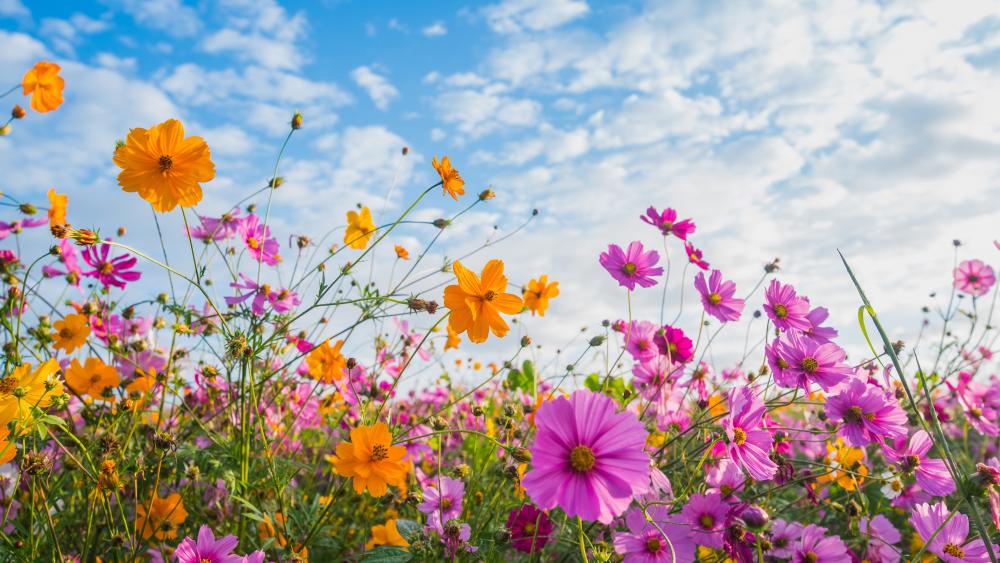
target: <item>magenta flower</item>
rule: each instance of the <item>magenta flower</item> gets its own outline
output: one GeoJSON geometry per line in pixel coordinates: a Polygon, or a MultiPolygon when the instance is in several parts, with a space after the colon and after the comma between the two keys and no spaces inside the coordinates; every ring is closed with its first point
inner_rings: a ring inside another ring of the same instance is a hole
{"type": "Polygon", "coordinates": [[[243,219],[239,216],[241,212],[239,208],[234,208],[230,213],[226,213],[219,218],[215,218],[198,215],[201,222],[199,226],[189,229],[190,236],[206,243],[213,241],[218,241],[231,239],[238,233],[240,225],[243,219]]]}
{"type": "Polygon", "coordinates": [[[763,419],[766,409],[763,400],[755,394],[752,388],[745,386],[731,389],[728,395],[729,413],[721,422],[728,438],[727,451],[731,459],[740,465],[754,479],[758,481],[770,480],[777,470],[777,465],[768,457],[773,443],[773,437],[769,431],[763,429],[763,419]]]}
{"type": "Polygon", "coordinates": [[[897,440],[894,448],[886,448],[883,453],[889,461],[897,464],[902,472],[915,475],[916,483],[925,491],[933,496],[946,496],[955,491],[955,484],[944,460],[928,458],[927,454],[932,446],[932,442],[926,431],[919,430],[910,437],[909,444],[902,448],[901,440],[897,440]]]}
{"type": "Polygon", "coordinates": [[[690,496],[688,502],[681,511],[682,518],[688,523],[691,540],[696,544],[712,548],[719,549],[723,547],[724,539],[724,533],[728,525],[728,517],[729,509],[717,491],[706,494],[695,493],[690,496]]]}
{"type": "Polygon", "coordinates": [[[769,361],[774,368],[774,379],[778,385],[787,388],[799,387],[809,393],[812,383],[817,383],[825,392],[853,375],[852,368],[843,363],[847,353],[834,343],[821,343],[794,333],[787,333],[775,341],[771,349],[765,351],[769,361]]]}
{"type": "Polygon", "coordinates": [[[63,270],[49,265],[43,266],[43,273],[46,277],[65,276],[66,281],[75,286],[79,286],[81,277],[83,272],[79,265],[78,254],[69,238],[60,240],[58,247],[58,261],[62,263],[66,270],[63,270]]]}
{"type": "Polygon", "coordinates": [[[867,551],[865,559],[873,563],[897,563],[900,559],[899,550],[893,546],[901,541],[901,534],[884,515],[879,514],[870,519],[864,516],[859,519],[859,530],[868,538],[867,545],[867,551]]]}
{"type": "Polygon", "coordinates": [[[792,562],[797,563],[851,563],[852,561],[846,545],[838,536],[826,536],[826,529],[811,523],[803,529],[798,543],[793,552],[792,562]]]}
{"type": "Polygon", "coordinates": [[[791,558],[795,547],[798,543],[801,537],[804,527],[800,524],[796,522],[787,522],[781,519],[776,519],[772,524],[770,540],[773,547],[770,554],[776,557],[784,559],[791,558]]]}
{"type": "Polygon", "coordinates": [[[650,400],[659,395],[663,389],[669,389],[670,385],[683,373],[683,364],[671,362],[665,355],[657,355],[652,359],[635,363],[632,368],[633,378],[633,384],[646,398],[650,400]]]}
{"type": "Polygon", "coordinates": [[[280,314],[286,313],[295,309],[301,302],[297,293],[285,288],[282,288],[275,291],[273,290],[269,292],[268,298],[272,308],[276,312],[280,314]]]}
{"type": "Polygon", "coordinates": [[[84,262],[94,270],[82,272],[84,276],[96,278],[104,287],[113,286],[124,289],[127,283],[140,279],[142,273],[130,269],[135,266],[137,259],[129,254],[125,254],[109,259],[111,245],[106,244],[85,247],[82,253],[84,262]]]}
{"type": "Polygon", "coordinates": [[[442,533],[443,523],[459,518],[462,512],[462,503],[465,490],[465,486],[463,481],[444,476],[430,479],[430,485],[423,488],[423,502],[417,506],[418,510],[428,515],[428,525],[442,533]]]}
{"type": "Polygon", "coordinates": [[[746,482],[746,478],[739,465],[735,462],[728,458],[722,458],[713,466],[706,470],[705,482],[710,487],[709,491],[717,491],[724,499],[728,500],[742,491],[746,482]]]}
{"type": "Polygon", "coordinates": [[[514,509],[509,514],[506,526],[511,533],[511,544],[517,550],[524,553],[530,553],[541,550],[548,543],[554,527],[550,518],[544,512],[539,510],[533,505],[529,503],[514,509]]]}
{"type": "Polygon", "coordinates": [[[694,284],[701,296],[701,300],[706,313],[714,317],[723,323],[738,320],[744,307],[744,299],[733,298],[736,288],[734,281],[722,281],[722,273],[718,270],[713,270],[707,283],[704,275],[701,271],[696,276],[694,284]]]}
{"type": "Polygon", "coordinates": [[[276,239],[270,238],[270,228],[259,223],[259,217],[254,214],[250,214],[239,222],[238,233],[244,242],[248,251],[254,260],[274,266],[280,261],[279,250],[279,244],[276,239]]]}
{"type": "Polygon", "coordinates": [[[682,329],[673,327],[665,324],[657,333],[655,340],[661,354],[668,357],[670,361],[677,363],[688,363],[693,357],[693,343],[684,333],[682,329]]]}
{"type": "Polygon", "coordinates": [[[996,281],[994,270],[979,259],[962,261],[954,270],[954,287],[960,291],[976,297],[986,294],[996,281]]]}
{"type": "Polygon", "coordinates": [[[997,436],[1000,432],[1000,426],[997,425],[998,408],[997,391],[993,386],[988,387],[972,382],[972,374],[966,371],[961,371],[958,375],[959,384],[955,385],[946,380],[946,384],[957,396],[969,423],[977,432],[989,436],[997,436]]]}
{"type": "Polygon", "coordinates": [[[621,286],[627,287],[632,292],[637,284],[642,287],[652,287],[657,283],[653,276],[659,276],[663,274],[663,267],[655,267],[660,257],[654,249],[644,253],[643,245],[638,241],[634,241],[628,245],[627,251],[623,251],[618,245],[610,244],[607,252],[600,253],[599,262],[621,286]]]}
{"type": "Polygon", "coordinates": [[[47,224],[49,220],[45,218],[33,219],[27,219],[17,220],[10,223],[0,221],[0,241],[6,238],[11,234],[20,234],[24,228],[32,228],[47,224]]]}
{"type": "Polygon", "coordinates": [[[695,547],[685,524],[672,520],[666,507],[662,505],[654,505],[648,508],[649,515],[656,525],[646,520],[641,508],[634,508],[627,513],[625,520],[629,532],[615,532],[614,537],[614,548],[617,553],[624,555],[623,561],[627,563],[690,563],[694,561],[695,547]]]}
{"type": "Polygon", "coordinates": [[[220,539],[216,540],[212,531],[207,525],[202,525],[199,530],[197,542],[188,537],[184,538],[176,549],[174,554],[179,563],[263,563],[264,555],[263,551],[257,551],[246,557],[232,554],[238,543],[236,536],[228,535],[220,539]]]}
{"type": "Polygon", "coordinates": [[[708,262],[703,259],[703,252],[699,249],[695,248],[690,242],[685,242],[685,251],[690,263],[696,266],[702,270],[707,270],[710,266],[708,262]]]}
{"type": "Polygon", "coordinates": [[[634,495],[647,492],[649,488],[649,459],[644,451],[647,432],[634,413],[615,413],[615,401],[606,395],[579,389],[568,398],[560,397],[542,404],[535,417],[538,433],[530,449],[533,457],[532,467],[523,478],[522,484],[533,502],[543,511],[558,506],[568,515],[608,524],[628,507],[634,495]]]}
{"type": "Polygon", "coordinates": [[[828,319],[829,313],[827,309],[823,307],[818,307],[811,310],[806,317],[812,326],[808,329],[803,331],[806,335],[819,342],[830,342],[838,336],[838,331],[831,327],[822,326],[822,323],[828,319]]]}
{"type": "Polygon", "coordinates": [[[677,221],[677,214],[675,210],[671,208],[665,208],[661,213],[651,206],[647,210],[645,215],[639,218],[646,223],[658,228],[663,235],[667,236],[671,234],[682,240],[686,240],[687,236],[693,233],[696,228],[695,224],[689,219],[677,221]]]}
{"type": "Polygon", "coordinates": [[[285,313],[291,311],[300,304],[300,299],[296,293],[283,288],[276,291],[272,290],[269,284],[257,284],[245,274],[239,273],[242,283],[234,282],[229,285],[233,288],[247,290],[245,293],[230,297],[225,297],[226,303],[231,306],[244,302],[252,298],[251,307],[253,314],[259,316],[265,314],[265,305],[269,304],[276,313],[285,313]]]}
{"type": "Polygon", "coordinates": [[[830,420],[841,423],[838,433],[850,445],[856,447],[864,447],[873,442],[883,443],[886,438],[906,437],[908,431],[907,426],[908,422],[906,414],[895,399],[877,386],[867,384],[859,378],[853,378],[843,390],[827,399],[825,410],[830,420]]]}
{"type": "MultiPolygon", "coordinates": [[[[960,512],[952,516],[943,501],[932,505],[923,503],[914,507],[910,522],[926,544],[926,550],[936,555],[947,563],[960,563],[964,562],[983,563],[990,561],[986,546],[982,539],[976,539],[967,542],[969,531],[968,517],[960,512]]],[[[999,549],[994,545],[993,550],[999,549]]]]}
{"type": "Polygon", "coordinates": [[[636,360],[640,362],[648,361],[656,358],[659,354],[659,349],[655,342],[655,336],[658,329],[656,325],[648,321],[632,321],[630,328],[625,329],[626,349],[631,356],[636,360]]]}
{"type": "Polygon", "coordinates": [[[797,296],[795,289],[790,285],[783,285],[777,280],[772,280],[765,292],[765,303],[763,307],[767,315],[778,329],[806,331],[811,329],[813,325],[808,318],[810,307],[807,299],[797,296]]]}

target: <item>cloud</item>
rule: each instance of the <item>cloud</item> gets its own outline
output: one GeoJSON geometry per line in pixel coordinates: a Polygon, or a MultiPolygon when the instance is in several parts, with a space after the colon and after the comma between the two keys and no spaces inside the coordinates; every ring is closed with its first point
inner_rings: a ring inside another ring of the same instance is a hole
{"type": "Polygon", "coordinates": [[[186,4],[181,0],[115,0],[113,3],[132,16],[136,22],[150,28],[159,30],[176,37],[190,37],[196,35],[201,29],[203,24],[196,10],[186,4]]]}
{"type": "Polygon", "coordinates": [[[479,137],[496,131],[502,128],[512,129],[529,125],[537,121],[541,111],[541,106],[538,102],[528,99],[519,99],[505,94],[505,89],[500,85],[490,85],[478,90],[474,89],[452,89],[444,83],[441,91],[435,99],[435,104],[442,122],[455,124],[459,131],[473,138],[479,137]]]}
{"type": "Polygon", "coordinates": [[[0,15],[14,17],[26,17],[30,16],[30,12],[26,6],[19,0],[0,0],[0,15]]]}
{"type": "Polygon", "coordinates": [[[378,74],[368,66],[361,66],[352,71],[351,76],[355,83],[365,90],[376,106],[381,110],[386,110],[391,102],[395,99],[399,97],[399,92],[385,77],[378,74]]]}
{"type": "Polygon", "coordinates": [[[440,21],[437,21],[432,24],[425,27],[421,30],[422,34],[428,37],[436,37],[443,36],[447,34],[447,29],[444,23],[440,21]]]}
{"type": "Polygon", "coordinates": [[[106,30],[109,26],[107,21],[91,18],[81,13],[75,13],[68,19],[44,18],[41,23],[39,33],[53,43],[54,48],[75,57],[74,46],[80,42],[82,36],[98,33],[106,30]]]}
{"type": "Polygon", "coordinates": [[[514,33],[524,31],[539,31],[555,28],[585,15],[589,12],[589,5],[584,0],[506,0],[500,3],[486,6],[482,11],[491,29],[498,33],[514,33]]]}

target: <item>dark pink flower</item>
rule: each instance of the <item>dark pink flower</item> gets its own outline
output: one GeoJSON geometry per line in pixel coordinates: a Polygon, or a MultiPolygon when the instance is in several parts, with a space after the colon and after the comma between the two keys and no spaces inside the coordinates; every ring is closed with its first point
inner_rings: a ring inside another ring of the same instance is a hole
{"type": "Polygon", "coordinates": [[[648,321],[632,321],[631,326],[625,330],[626,348],[627,352],[636,360],[640,362],[650,361],[659,355],[659,349],[655,342],[656,333],[658,329],[656,325],[648,321]]]}
{"type": "Polygon", "coordinates": [[[837,536],[826,536],[827,529],[811,524],[803,528],[798,544],[794,549],[792,559],[793,563],[852,563],[846,544],[837,536]]]}
{"type": "Polygon", "coordinates": [[[43,218],[37,219],[26,219],[18,220],[8,223],[0,221],[0,240],[4,239],[11,234],[18,234],[22,232],[24,228],[32,228],[47,224],[49,219],[43,218]]]}
{"type": "Polygon", "coordinates": [[[671,208],[666,208],[660,213],[652,206],[647,209],[645,216],[639,217],[645,222],[658,228],[663,235],[667,236],[671,234],[682,240],[686,240],[687,236],[694,232],[696,228],[695,224],[689,219],[678,221],[676,211],[671,208]]]}
{"type": "Polygon", "coordinates": [[[250,214],[239,222],[238,233],[245,244],[248,251],[254,260],[274,266],[280,261],[279,251],[280,247],[276,239],[270,238],[270,228],[259,223],[259,217],[254,214],[250,214]]]}
{"type": "Polygon", "coordinates": [[[653,277],[663,275],[663,268],[656,265],[660,257],[655,250],[645,251],[642,244],[636,240],[628,245],[627,251],[623,251],[618,245],[610,244],[607,252],[600,253],[599,262],[621,286],[627,287],[630,291],[634,290],[636,285],[643,287],[653,287],[657,282],[653,277]]]}
{"type": "Polygon", "coordinates": [[[692,563],[695,557],[695,546],[690,536],[687,525],[680,522],[662,505],[653,505],[648,508],[648,513],[652,522],[648,521],[641,508],[634,508],[627,513],[625,520],[629,532],[615,532],[614,537],[614,548],[617,553],[624,555],[624,563],[692,563]]]}
{"type": "Polygon", "coordinates": [[[665,325],[656,333],[655,340],[661,355],[667,356],[670,361],[674,363],[688,363],[693,357],[693,344],[690,338],[685,335],[682,329],[665,325]]]}
{"type": "Polygon", "coordinates": [[[140,279],[142,273],[132,270],[138,260],[134,257],[126,254],[109,259],[111,246],[107,244],[98,245],[85,247],[83,251],[83,261],[94,269],[84,272],[84,276],[96,278],[104,287],[113,286],[124,289],[127,283],[140,279]]]}
{"type": "Polygon", "coordinates": [[[685,242],[685,251],[690,263],[703,270],[707,270],[710,266],[708,262],[703,259],[703,252],[699,249],[695,248],[690,242],[685,242]]]}
{"type": "Polygon", "coordinates": [[[551,520],[545,512],[538,510],[533,504],[525,504],[512,510],[508,516],[506,527],[511,533],[511,544],[517,550],[524,553],[530,553],[539,551],[548,543],[554,527],[551,520]]]}
{"type": "Polygon", "coordinates": [[[189,233],[192,237],[200,240],[206,243],[213,241],[218,241],[231,239],[238,233],[240,224],[242,220],[239,208],[234,208],[231,212],[225,214],[220,218],[214,218],[198,215],[202,225],[189,229],[189,233]]]}

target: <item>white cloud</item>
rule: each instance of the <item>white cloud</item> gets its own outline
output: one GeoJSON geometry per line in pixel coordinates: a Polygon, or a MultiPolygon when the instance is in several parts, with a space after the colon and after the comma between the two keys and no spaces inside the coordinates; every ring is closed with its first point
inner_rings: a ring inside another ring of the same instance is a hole
{"type": "Polygon", "coordinates": [[[444,83],[441,91],[434,100],[442,121],[455,124],[459,131],[473,138],[493,132],[503,127],[517,128],[527,126],[537,121],[541,111],[541,105],[533,100],[515,98],[504,93],[504,88],[498,85],[491,85],[479,90],[469,89],[451,89],[444,83]]]}
{"type": "Polygon", "coordinates": [[[183,0],[117,0],[113,2],[134,18],[137,23],[179,37],[188,37],[197,34],[202,27],[202,22],[196,10],[185,4],[183,0]]]}
{"type": "Polygon", "coordinates": [[[75,13],[68,19],[44,18],[41,23],[39,33],[53,44],[55,48],[71,56],[75,56],[74,46],[80,42],[82,36],[101,32],[108,28],[108,22],[91,18],[81,13],[75,13]]]}
{"type": "Polygon", "coordinates": [[[351,76],[355,83],[365,90],[376,106],[381,110],[386,110],[391,102],[395,99],[399,97],[399,92],[385,77],[375,72],[371,67],[365,66],[361,66],[352,71],[351,76]]]}
{"type": "Polygon", "coordinates": [[[443,36],[447,34],[447,29],[444,23],[440,21],[437,21],[432,24],[425,27],[421,30],[422,34],[428,37],[436,37],[443,36]]]}
{"type": "Polygon", "coordinates": [[[127,57],[121,58],[111,53],[101,52],[96,55],[95,61],[99,66],[110,69],[117,70],[121,72],[132,72],[136,69],[137,61],[135,57],[127,57]]]}
{"type": "Polygon", "coordinates": [[[497,33],[513,33],[523,31],[538,31],[554,28],[586,15],[589,11],[589,7],[586,1],[582,0],[505,0],[499,3],[482,8],[488,24],[497,33]]]}
{"type": "Polygon", "coordinates": [[[19,0],[0,0],[0,15],[15,17],[23,17],[30,16],[30,12],[26,6],[19,0]]]}

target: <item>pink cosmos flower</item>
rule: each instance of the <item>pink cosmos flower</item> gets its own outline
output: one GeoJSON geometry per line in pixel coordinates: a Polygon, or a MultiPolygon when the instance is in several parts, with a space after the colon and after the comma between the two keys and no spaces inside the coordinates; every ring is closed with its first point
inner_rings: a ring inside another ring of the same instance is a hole
{"type": "Polygon", "coordinates": [[[804,527],[800,524],[796,522],[787,522],[781,519],[776,519],[772,524],[770,541],[773,547],[770,554],[776,557],[784,559],[791,558],[793,554],[793,550],[800,540],[804,527]]]}
{"type": "Polygon", "coordinates": [[[879,514],[870,519],[864,516],[859,519],[859,529],[863,535],[868,537],[865,559],[871,563],[897,563],[900,559],[899,549],[892,547],[901,541],[901,534],[884,515],[879,514]]]}
{"type": "Polygon", "coordinates": [[[649,459],[643,450],[647,434],[641,422],[630,412],[615,413],[615,401],[606,395],[579,389],[568,398],[560,397],[542,404],[535,417],[538,433],[530,449],[533,457],[532,467],[521,482],[534,503],[543,510],[559,506],[567,515],[608,524],[628,507],[634,495],[647,492],[649,488],[649,459]]]}
{"type": "Polygon", "coordinates": [[[0,221],[0,241],[6,238],[11,234],[18,234],[22,232],[24,228],[32,228],[47,224],[49,220],[45,218],[33,219],[27,219],[17,220],[10,223],[0,221]]]}
{"type": "Polygon", "coordinates": [[[954,287],[960,291],[976,297],[986,294],[996,281],[995,274],[993,268],[978,259],[962,261],[954,270],[954,287]]]}
{"type": "Polygon", "coordinates": [[[423,502],[417,506],[418,510],[428,515],[428,525],[442,533],[443,523],[460,517],[462,512],[462,503],[465,490],[465,486],[463,481],[440,475],[438,478],[431,478],[429,486],[423,488],[423,502]]]}
{"type": "MultiPolygon", "coordinates": [[[[425,335],[409,329],[408,321],[394,318],[394,321],[401,334],[406,345],[415,347],[419,346],[425,335]]],[[[419,357],[424,361],[429,361],[431,357],[430,352],[426,349],[421,347],[417,349],[419,357]]]]}
{"type": "Polygon", "coordinates": [[[730,500],[742,491],[747,480],[743,472],[738,464],[728,458],[722,458],[713,466],[706,469],[705,483],[710,487],[708,491],[715,491],[719,493],[723,499],[730,500]]]}
{"type": "Polygon", "coordinates": [[[239,232],[239,226],[242,221],[242,217],[240,217],[241,210],[237,207],[230,212],[223,215],[219,218],[215,218],[198,215],[202,224],[189,230],[189,234],[193,237],[206,243],[213,241],[227,240],[233,238],[239,232]]]}
{"type": "Polygon", "coordinates": [[[106,244],[85,247],[82,253],[84,262],[90,266],[92,270],[83,272],[84,276],[96,278],[104,287],[113,286],[124,289],[127,283],[140,279],[142,273],[130,269],[135,266],[137,259],[129,254],[124,254],[113,258],[109,258],[111,246],[106,244]]]}
{"type": "Polygon", "coordinates": [[[830,342],[838,336],[838,331],[831,327],[822,326],[822,323],[828,319],[829,313],[827,309],[823,307],[818,307],[811,310],[806,317],[812,326],[803,332],[816,341],[825,343],[830,342]]]}
{"type": "Polygon", "coordinates": [[[907,416],[894,397],[889,395],[879,387],[867,384],[859,378],[853,378],[841,392],[828,398],[826,404],[826,412],[830,420],[841,423],[838,433],[850,445],[856,447],[864,447],[873,442],[883,443],[886,438],[906,437],[908,430],[907,416]]]}
{"type": "Polygon", "coordinates": [[[684,333],[682,329],[674,327],[665,324],[657,333],[655,340],[661,354],[668,357],[670,361],[677,363],[688,363],[693,357],[693,342],[684,333]]]}
{"type": "Polygon", "coordinates": [[[703,270],[707,270],[709,268],[710,264],[703,259],[703,252],[699,249],[695,248],[690,242],[685,242],[685,251],[690,263],[703,270]]]}
{"type": "Polygon", "coordinates": [[[661,394],[664,390],[669,389],[671,384],[684,372],[682,364],[671,362],[666,355],[656,355],[653,359],[647,360],[634,364],[632,369],[633,377],[633,384],[649,401],[661,394]]]}
{"type": "Polygon", "coordinates": [[[701,296],[701,300],[706,313],[714,317],[723,323],[738,320],[744,307],[744,300],[733,297],[736,289],[735,282],[728,280],[723,282],[721,271],[713,270],[707,283],[704,275],[701,271],[696,276],[694,284],[701,296]]]}
{"type": "Polygon", "coordinates": [[[653,287],[657,282],[653,277],[663,275],[663,267],[655,267],[659,259],[659,254],[655,250],[645,251],[640,241],[634,241],[628,245],[627,251],[623,251],[618,245],[610,244],[607,251],[600,254],[599,262],[621,286],[627,287],[632,292],[637,284],[642,287],[653,287]]]}
{"type": "Polygon", "coordinates": [[[724,533],[728,525],[728,517],[729,509],[717,492],[711,492],[707,494],[695,493],[690,496],[688,502],[681,511],[682,518],[689,524],[690,538],[696,544],[718,549],[723,547],[724,539],[724,533]]]}
{"type": "Polygon", "coordinates": [[[46,277],[65,276],[66,281],[75,286],[79,286],[83,272],[79,265],[78,254],[69,238],[60,240],[58,247],[58,259],[66,269],[64,270],[49,265],[43,266],[43,273],[46,277]]]}
{"type": "Polygon", "coordinates": [[[614,548],[617,553],[624,555],[623,561],[627,563],[690,563],[694,561],[695,553],[695,546],[685,525],[672,519],[664,505],[655,505],[648,508],[649,515],[656,525],[646,520],[641,508],[634,508],[628,512],[625,519],[628,532],[615,532],[614,537],[614,548]]]}
{"type": "Polygon", "coordinates": [[[997,425],[998,405],[996,389],[972,382],[972,374],[966,371],[961,371],[958,375],[958,384],[956,385],[946,380],[946,384],[956,395],[970,425],[978,432],[988,436],[995,436],[1000,435],[1000,426],[997,425]]]}
{"type": "Polygon", "coordinates": [[[803,529],[798,544],[794,550],[792,559],[793,563],[852,563],[846,544],[837,536],[826,536],[826,529],[811,523],[803,529]]]}
{"type": "Polygon", "coordinates": [[[663,235],[667,236],[671,234],[682,240],[686,240],[687,236],[693,233],[696,228],[695,224],[689,219],[677,221],[677,212],[671,208],[665,208],[662,213],[657,211],[656,208],[651,206],[647,210],[645,215],[639,218],[646,223],[658,228],[663,235]]]}
{"type": "Polygon", "coordinates": [[[529,503],[514,509],[509,514],[506,525],[507,529],[511,531],[511,544],[517,550],[524,553],[530,553],[541,550],[548,542],[554,528],[552,521],[545,512],[539,510],[533,505],[529,503]]]}
{"type": "MultiPolygon", "coordinates": [[[[914,528],[927,545],[925,550],[936,555],[947,563],[983,563],[990,561],[985,543],[980,538],[968,542],[969,528],[969,521],[967,516],[961,513],[951,514],[943,501],[932,505],[925,503],[915,506],[911,518],[911,522],[914,528]]],[[[998,546],[993,546],[994,552],[998,550],[998,546]]]]}
{"type": "Polygon", "coordinates": [[[280,247],[276,239],[270,238],[270,228],[259,223],[259,217],[255,214],[250,214],[239,222],[238,233],[245,244],[248,251],[254,260],[274,266],[280,261],[279,251],[280,247]]]}
{"type": "Polygon", "coordinates": [[[763,419],[766,409],[764,402],[750,386],[731,389],[727,398],[730,412],[721,422],[728,438],[727,450],[731,459],[743,467],[752,478],[759,481],[771,480],[778,467],[768,456],[773,444],[773,437],[769,431],[763,429],[763,419]]]}
{"type": "Polygon", "coordinates": [[[248,292],[225,298],[226,303],[231,306],[248,301],[252,296],[251,309],[254,315],[263,315],[265,311],[265,305],[269,304],[276,313],[285,313],[292,310],[301,303],[297,293],[283,288],[273,292],[269,284],[257,284],[245,274],[239,273],[243,283],[234,282],[229,285],[233,288],[246,290],[248,292]]]}
{"type": "Polygon", "coordinates": [[[212,531],[207,525],[202,525],[199,530],[197,542],[188,537],[184,538],[175,551],[175,556],[179,563],[263,563],[265,554],[261,551],[257,551],[247,557],[236,555],[232,553],[238,543],[236,536],[228,535],[220,539],[216,540],[212,531]]]}
{"type": "Polygon", "coordinates": [[[808,318],[810,307],[807,299],[797,296],[795,289],[790,285],[783,285],[777,280],[772,280],[765,292],[765,303],[763,307],[767,315],[778,329],[786,331],[792,329],[800,331],[806,331],[811,329],[813,325],[808,318]]]}
{"type": "Polygon", "coordinates": [[[904,446],[901,440],[897,440],[895,446],[884,450],[884,454],[889,461],[897,464],[902,472],[915,475],[917,485],[928,493],[935,496],[946,496],[955,491],[955,484],[944,461],[927,457],[929,451],[933,444],[927,432],[923,430],[919,430],[911,436],[908,444],[904,446]]]}
{"type": "Polygon", "coordinates": [[[787,333],[775,341],[773,348],[766,352],[770,363],[773,354],[774,376],[777,385],[787,388],[799,387],[809,393],[812,383],[817,383],[825,392],[853,375],[852,368],[843,363],[847,353],[834,343],[821,343],[807,337],[801,337],[795,333],[787,333]]]}
{"type": "Polygon", "coordinates": [[[642,362],[651,360],[655,358],[659,355],[659,350],[655,342],[655,336],[658,329],[656,325],[648,321],[633,321],[630,328],[626,328],[624,335],[627,343],[626,349],[631,356],[637,361],[642,362]]]}

